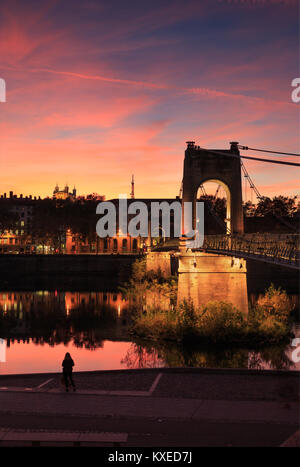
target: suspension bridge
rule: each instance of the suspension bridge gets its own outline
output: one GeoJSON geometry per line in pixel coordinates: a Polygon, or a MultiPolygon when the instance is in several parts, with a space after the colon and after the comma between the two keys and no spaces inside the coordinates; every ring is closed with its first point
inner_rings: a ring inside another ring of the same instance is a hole
{"type": "MultiPolygon", "coordinates": [[[[188,141],[185,154],[184,171],[180,192],[180,198],[184,201],[195,201],[199,188],[203,198],[206,202],[209,212],[226,233],[219,235],[205,235],[204,242],[201,248],[193,250],[220,254],[240,258],[256,260],[300,270],[300,236],[296,228],[281,216],[274,212],[274,217],[288,228],[289,234],[260,233],[250,234],[244,232],[242,197],[242,175],[258,201],[264,199],[245,166],[243,159],[257,160],[264,163],[281,164],[296,167],[300,166],[298,162],[274,159],[268,159],[242,155],[239,149],[259,151],[277,155],[299,157],[299,154],[258,149],[240,145],[236,142],[232,142],[229,150],[220,150],[206,149],[195,145],[194,141],[188,141]],[[227,201],[227,212],[225,220],[220,217],[215,209],[216,198],[221,188],[225,190],[227,201]],[[217,182],[217,190],[213,197],[208,196],[204,186],[205,182],[217,182]]],[[[193,227],[197,220],[193,219],[193,227]]],[[[180,243],[184,247],[184,241],[180,243]]]]}

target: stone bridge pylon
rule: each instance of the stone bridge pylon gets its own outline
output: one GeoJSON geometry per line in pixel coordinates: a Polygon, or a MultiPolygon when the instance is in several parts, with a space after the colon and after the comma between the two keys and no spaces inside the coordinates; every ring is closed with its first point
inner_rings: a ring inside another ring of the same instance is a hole
{"type": "Polygon", "coordinates": [[[247,278],[246,260],[232,257],[196,251],[198,252],[180,252],[178,266],[178,292],[177,299],[178,303],[185,299],[193,301],[195,307],[200,307],[204,306],[211,301],[224,301],[232,304],[239,310],[244,313],[248,313],[247,278]]]}

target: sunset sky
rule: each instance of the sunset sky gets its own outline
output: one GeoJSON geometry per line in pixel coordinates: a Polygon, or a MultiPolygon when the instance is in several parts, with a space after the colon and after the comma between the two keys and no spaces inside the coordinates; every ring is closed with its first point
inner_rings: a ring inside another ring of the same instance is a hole
{"type": "MultiPolygon", "coordinates": [[[[7,103],[0,103],[0,138],[1,176],[0,193],[13,191],[17,194],[51,196],[56,183],[63,187],[67,181],[72,188],[75,183],[79,195],[98,191],[108,199],[130,191],[131,174],[135,175],[136,197],[174,197],[178,194],[182,177],[183,159],[187,139],[207,148],[229,148],[229,141],[233,140],[252,147],[299,152],[299,105],[291,101],[291,81],[299,75],[298,0],[280,0],[152,0],[147,2],[139,0],[45,0],[0,0],[0,77],[5,79],[7,87],[7,103]]],[[[263,195],[296,194],[299,186],[299,170],[293,167],[265,164],[246,160],[245,165],[263,195]]]]}

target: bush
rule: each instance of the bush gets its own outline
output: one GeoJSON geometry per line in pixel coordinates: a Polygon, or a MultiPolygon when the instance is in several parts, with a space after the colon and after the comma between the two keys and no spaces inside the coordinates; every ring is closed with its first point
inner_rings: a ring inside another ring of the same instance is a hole
{"type": "Polygon", "coordinates": [[[261,317],[267,318],[271,316],[277,320],[281,322],[287,322],[289,316],[293,309],[293,307],[289,298],[285,291],[284,291],[279,287],[277,290],[272,283],[266,291],[264,295],[257,300],[256,308],[256,312],[260,314],[261,317]]]}
{"type": "Polygon", "coordinates": [[[146,273],[146,259],[142,258],[144,259],[137,260],[133,263],[132,268],[131,282],[134,283],[138,282],[139,283],[143,281],[145,277],[146,273]]]}
{"type": "Polygon", "coordinates": [[[133,328],[133,333],[143,338],[152,339],[178,340],[178,332],[176,324],[176,316],[174,311],[162,311],[158,309],[153,309],[152,309],[138,313],[135,318],[135,322],[133,328]]]}
{"type": "Polygon", "coordinates": [[[177,309],[178,311],[178,315],[177,319],[179,327],[183,329],[189,329],[189,328],[193,329],[197,320],[198,316],[197,311],[195,308],[192,300],[188,300],[184,299],[179,305],[177,309]]]}
{"type": "Polygon", "coordinates": [[[198,333],[201,336],[214,342],[237,342],[242,340],[246,333],[247,321],[247,317],[231,304],[223,301],[219,302],[211,301],[203,309],[197,321],[198,333]]]}

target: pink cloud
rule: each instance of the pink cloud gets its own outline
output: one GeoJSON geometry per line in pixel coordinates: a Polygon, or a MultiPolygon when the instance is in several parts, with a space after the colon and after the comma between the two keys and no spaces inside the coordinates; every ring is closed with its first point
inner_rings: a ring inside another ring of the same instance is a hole
{"type": "MultiPolygon", "coordinates": [[[[285,74],[272,75],[271,70],[283,69],[290,52],[275,54],[279,65],[274,68],[274,55],[270,45],[250,63],[245,63],[241,50],[232,54],[230,65],[225,56],[220,62],[214,58],[214,50],[209,47],[200,55],[198,69],[194,54],[177,55],[177,37],[146,36],[161,27],[171,25],[193,16],[204,18],[208,8],[193,0],[189,9],[181,1],[173,1],[172,5],[137,12],[136,18],[118,16],[107,23],[90,21],[89,34],[99,34],[96,42],[93,35],[87,39],[77,34],[76,25],[69,24],[55,28],[47,15],[55,2],[45,2],[45,8],[35,12],[27,11],[25,6],[15,14],[13,6],[3,9],[5,23],[0,33],[1,75],[5,71],[8,87],[8,103],[1,107],[2,116],[0,145],[5,159],[4,190],[14,189],[19,192],[45,195],[50,194],[55,181],[75,183],[81,193],[100,191],[110,197],[130,188],[130,175],[134,172],[137,178],[137,193],[142,196],[176,196],[181,180],[185,141],[192,138],[205,147],[228,147],[228,142],[233,139],[255,147],[271,146],[297,152],[297,107],[287,98],[289,83],[284,87],[285,74]],[[154,59],[148,61],[145,57],[134,67],[127,66],[124,57],[128,52],[137,50],[142,54],[148,48],[155,48],[154,59]],[[121,67],[110,58],[114,53],[123,58],[121,67]],[[170,44],[174,46],[170,55],[162,47],[170,44]],[[136,31],[143,31],[143,37],[135,38],[136,31]]],[[[275,178],[283,173],[293,185],[294,173],[277,169],[259,163],[249,162],[249,168],[265,190],[288,189],[275,178]]],[[[102,4],[89,3],[89,9],[105,8],[102,4]]],[[[284,43],[277,40],[276,45],[279,51],[284,49],[284,43]]]]}

